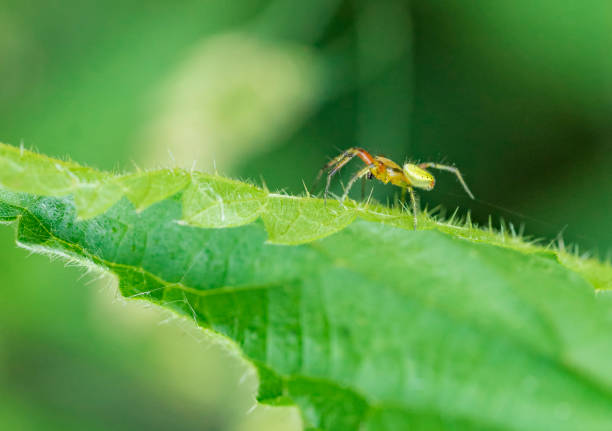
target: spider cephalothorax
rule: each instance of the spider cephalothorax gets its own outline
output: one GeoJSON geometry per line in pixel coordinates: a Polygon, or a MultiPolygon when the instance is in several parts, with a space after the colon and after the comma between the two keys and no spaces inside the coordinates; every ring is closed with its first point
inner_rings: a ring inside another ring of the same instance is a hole
{"type": "Polygon", "coordinates": [[[317,179],[321,177],[324,172],[328,171],[324,197],[327,198],[332,177],[355,156],[359,157],[366,165],[353,176],[348,183],[342,197],[342,202],[346,198],[353,184],[362,177],[375,178],[386,184],[390,183],[409,191],[415,230],[417,226],[417,218],[416,199],[414,193],[414,188],[426,190],[432,190],[435,185],[435,177],[425,169],[431,168],[449,171],[455,174],[469,196],[474,199],[473,195],[467,186],[459,170],[454,167],[431,162],[416,164],[406,163],[401,167],[390,159],[380,156],[373,156],[365,150],[360,148],[350,148],[329,162],[319,173],[317,179]]]}

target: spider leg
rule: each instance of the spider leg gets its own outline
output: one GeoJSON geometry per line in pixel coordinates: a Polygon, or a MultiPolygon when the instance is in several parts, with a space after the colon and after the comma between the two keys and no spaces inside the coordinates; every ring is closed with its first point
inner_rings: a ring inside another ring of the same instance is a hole
{"type": "Polygon", "coordinates": [[[341,201],[344,201],[348,195],[349,192],[352,187],[356,181],[363,177],[365,177],[370,171],[370,166],[365,166],[356,173],[350,180],[347,184],[345,190],[341,199],[341,201]]]}
{"type": "Polygon", "coordinates": [[[325,205],[327,200],[327,195],[328,195],[332,177],[345,165],[356,155],[354,154],[349,154],[340,160],[328,173],[324,195],[325,205]]]}
{"type": "Polygon", "coordinates": [[[334,158],[327,163],[324,167],[320,169],[318,173],[315,182],[315,186],[319,182],[324,172],[328,171],[331,169],[349,155],[347,150],[334,158]]]}
{"type": "Polygon", "coordinates": [[[353,158],[357,156],[365,163],[370,166],[375,164],[374,157],[365,150],[360,148],[349,148],[341,154],[337,156],[325,165],[319,172],[317,176],[316,182],[318,182],[324,172],[329,171],[327,177],[326,185],[324,195],[325,204],[326,202],[331,182],[331,178],[344,166],[353,158]]]}
{"type": "Polygon", "coordinates": [[[363,201],[365,198],[365,192],[366,180],[366,176],[364,176],[363,178],[362,176],[361,187],[361,200],[363,201]]]}
{"type": "Polygon", "coordinates": [[[417,228],[417,205],[416,198],[413,187],[408,186],[407,188],[409,192],[410,196],[413,219],[413,227],[415,231],[417,228]]]}
{"type": "Polygon", "coordinates": [[[455,174],[466,192],[470,197],[472,199],[476,199],[472,193],[465,182],[459,170],[455,167],[431,162],[426,163],[422,163],[418,165],[421,168],[432,168],[441,170],[445,170],[451,172],[455,174]]]}

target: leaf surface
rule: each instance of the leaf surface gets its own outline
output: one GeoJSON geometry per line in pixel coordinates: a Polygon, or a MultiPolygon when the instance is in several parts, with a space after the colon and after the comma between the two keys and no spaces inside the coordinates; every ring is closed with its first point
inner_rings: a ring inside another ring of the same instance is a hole
{"type": "Polygon", "coordinates": [[[259,401],[271,404],[295,403],[301,410],[306,428],[328,430],[456,429],[461,430],[608,430],[612,424],[612,345],[612,316],[607,289],[612,288],[611,267],[594,260],[585,260],[562,251],[538,247],[512,235],[444,222],[420,213],[418,231],[411,231],[411,215],[381,206],[349,203],[275,194],[252,185],[212,175],[172,170],[113,175],[2,145],[0,149],[0,221],[17,221],[17,244],[36,251],[59,254],[115,273],[122,296],[149,301],[176,312],[230,340],[237,352],[256,367],[260,376],[259,401]]]}

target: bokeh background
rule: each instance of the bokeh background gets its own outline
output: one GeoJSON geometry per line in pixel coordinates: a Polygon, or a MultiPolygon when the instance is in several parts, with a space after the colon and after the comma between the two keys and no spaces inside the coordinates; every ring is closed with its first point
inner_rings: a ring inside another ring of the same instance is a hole
{"type": "MultiPolygon", "coordinates": [[[[421,193],[423,205],[471,209],[472,219],[485,224],[489,216],[525,226],[525,232],[551,241],[562,231],[565,241],[604,258],[612,247],[612,7],[610,0],[504,0],[494,1],[426,0],[196,1],[73,0],[51,1],[0,0],[0,140],[109,170],[178,165],[265,182],[269,188],[301,194],[323,163],[343,149],[358,145],[401,162],[407,159],[452,163],[460,167],[479,201],[469,201],[453,177],[440,172],[436,191],[421,193]]],[[[0,227],[0,421],[4,430],[89,430],[299,430],[301,425],[295,409],[252,408],[257,381],[250,369],[224,347],[183,321],[140,303],[119,300],[112,281],[15,248],[12,228],[0,227]]],[[[393,202],[396,190],[370,182],[376,200],[393,202]]],[[[358,162],[343,173],[345,181],[358,162]]]]}

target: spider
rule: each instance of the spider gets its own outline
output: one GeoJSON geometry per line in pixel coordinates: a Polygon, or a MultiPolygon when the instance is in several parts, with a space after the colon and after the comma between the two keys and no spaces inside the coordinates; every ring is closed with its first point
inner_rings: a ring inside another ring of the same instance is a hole
{"type": "Polygon", "coordinates": [[[350,179],[342,196],[341,201],[345,200],[351,188],[358,179],[365,177],[369,179],[375,178],[385,184],[389,183],[401,187],[404,194],[407,189],[410,195],[414,227],[417,228],[417,207],[414,188],[424,189],[428,191],[433,189],[435,185],[435,177],[425,169],[431,168],[449,171],[455,174],[470,198],[475,199],[458,169],[452,166],[429,162],[417,164],[406,163],[401,167],[390,159],[380,156],[373,156],[367,151],[361,148],[352,147],[348,149],[333,159],[322,168],[317,177],[318,181],[324,172],[328,171],[324,197],[326,203],[332,177],[356,155],[367,165],[361,169],[350,179]]]}

